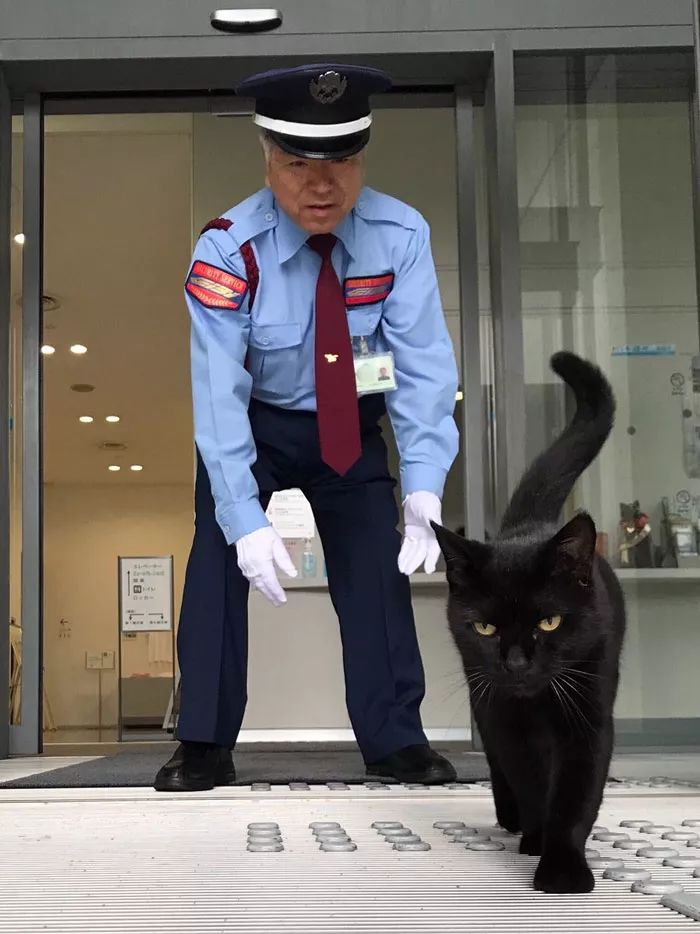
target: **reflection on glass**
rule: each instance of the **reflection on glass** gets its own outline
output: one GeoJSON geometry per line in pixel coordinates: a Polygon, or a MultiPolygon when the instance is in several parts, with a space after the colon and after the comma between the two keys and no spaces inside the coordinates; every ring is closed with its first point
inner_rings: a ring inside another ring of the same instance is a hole
{"type": "Polygon", "coordinates": [[[698,463],[698,320],[695,284],[689,101],[655,87],[646,102],[624,91],[634,80],[631,57],[522,59],[518,67],[517,145],[526,377],[526,392],[539,394],[539,405],[527,408],[527,433],[544,446],[568,416],[568,399],[547,366],[550,353],[565,347],[597,362],[610,378],[617,398],[616,429],[599,457],[578,483],[567,509],[584,508],[592,513],[599,529],[598,548],[615,566],[626,588],[629,627],[622,685],[617,704],[618,737],[629,743],[688,743],[700,737],[694,659],[700,651],[700,630],[697,625],[698,533],[700,490],[698,463]],[[547,88],[540,102],[535,87],[547,88]]]}
{"type": "Polygon", "coordinates": [[[22,534],[21,515],[22,495],[22,368],[21,313],[22,253],[23,244],[22,223],[22,118],[13,118],[12,130],[11,253],[11,302],[8,370],[9,374],[9,421],[10,433],[9,456],[10,491],[10,553],[9,557],[10,581],[10,724],[20,726],[22,718],[21,686],[22,682],[21,572],[22,534]]]}

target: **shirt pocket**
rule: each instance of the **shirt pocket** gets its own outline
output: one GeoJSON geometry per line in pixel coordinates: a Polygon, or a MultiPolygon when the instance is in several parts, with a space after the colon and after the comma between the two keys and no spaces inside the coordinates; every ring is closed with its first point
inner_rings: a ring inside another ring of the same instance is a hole
{"type": "Polygon", "coordinates": [[[301,351],[302,337],[301,326],[298,322],[284,324],[252,324],[250,333],[247,360],[247,367],[255,382],[266,394],[282,397],[289,397],[297,391],[301,370],[301,351]]]}
{"type": "Polygon", "coordinates": [[[382,309],[381,305],[376,305],[356,308],[347,308],[347,318],[349,331],[351,338],[358,338],[362,337],[366,338],[369,350],[374,351],[377,338],[377,333],[382,314],[382,309]]]}

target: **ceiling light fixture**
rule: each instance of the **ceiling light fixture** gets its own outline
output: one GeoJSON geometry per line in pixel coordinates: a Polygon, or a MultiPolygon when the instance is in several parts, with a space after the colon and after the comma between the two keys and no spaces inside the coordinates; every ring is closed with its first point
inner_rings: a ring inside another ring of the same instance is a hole
{"type": "Polygon", "coordinates": [[[117,465],[109,465],[108,470],[112,472],[117,472],[121,470],[121,467],[117,465]]]}
{"type": "Polygon", "coordinates": [[[85,415],[79,417],[79,421],[86,424],[91,423],[95,420],[92,416],[85,415]]]}
{"type": "Polygon", "coordinates": [[[130,469],[135,472],[139,472],[143,470],[143,466],[141,465],[133,464],[135,465],[131,465],[130,469]]]}
{"type": "Polygon", "coordinates": [[[55,354],[55,348],[51,345],[46,344],[41,347],[41,354],[49,356],[55,354]]]}
{"type": "Polygon", "coordinates": [[[81,344],[75,344],[70,347],[70,350],[73,354],[80,355],[87,353],[87,347],[81,344]]]}
{"type": "Polygon", "coordinates": [[[14,242],[19,245],[24,245],[26,239],[24,234],[23,233],[19,233],[14,236],[14,242]]]}
{"type": "Polygon", "coordinates": [[[117,423],[120,421],[120,417],[115,415],[110,415],[105,418],[106,422],[113,423],[117,423]]]}

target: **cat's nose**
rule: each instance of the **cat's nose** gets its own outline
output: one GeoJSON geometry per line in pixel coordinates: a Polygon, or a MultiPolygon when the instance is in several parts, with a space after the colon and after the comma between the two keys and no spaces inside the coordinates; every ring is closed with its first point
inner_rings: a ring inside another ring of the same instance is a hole
{"type": "Polygon", "coordinates": [[[524,670],[529,666],[529,662],[521,647],[514,644],[508,651],[505,662],[506,668],[510,671],[516,673],[522,672],[524,670]]]}

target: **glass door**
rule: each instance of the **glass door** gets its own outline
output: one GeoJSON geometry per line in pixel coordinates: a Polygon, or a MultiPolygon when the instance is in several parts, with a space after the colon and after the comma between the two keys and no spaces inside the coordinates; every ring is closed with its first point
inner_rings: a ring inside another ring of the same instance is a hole
{"type": "MultiPolygon", "coordinates": [[[[42,287],[35,296],[24,294],[25,321],[33,296],[41,299],[41,328],[24,347],[24,392],[40,388],[40,407],[32,395],[23,422],[25,433],[41,415],[41,447],[24,442],[24,530],[33,533],[34,490],[41,492],[41,543],[32,537],[24,559],[23,598],[31,597],[31,632],[42,636],[31,657],[43,670],[41,703],[32,697],[37,737],[52,751],[121,740],[169,740],[177,713],[177,663],[174,646],[184,575],[193,529],[193,459],[188,316],[181,292],[193,245],[201,227],[264,184],[264,155],[249,114],[218,100],[217,112],[74,114],[43,116],[43,201],[30,199],[35,229],[44,228],[43,251],[22,249],[42,287]],[[166,562],[172,571],[171,628],[137,632],[124,623],[122,566],[137,559],[166,562]],[[29,560],[44,553],[37,568],[29,560]]],[[[313,543],[315,579],[302,578],[282,616],[255,594],[251,596],[249,703],[242,739],[352,740],[345,707],[338,629],[323,577],[323,556],[313,543]]],[[[475,364],[483,379],[482,404],[488,411],[490,342],[488,298],[461,309],[454,95],[448,91],[440,101],[378,110],[368,160],[368,183],[413,204],[428,218],[447,325],[461,360],[461,315],[472,314],[482,337],[475,364]],[[435,170],[426,178],[423,167],[430,161],[435,170]]],[[[469,740],[470,713],[459,660],[446,629],[444,576],[415,577],[414,605],[427,677],[424,723],[433,741],[469,740]]],[[[478,242],[467,276],[477,283],[488,279],[483,122],[468,100],[471,144],[460,185],[470,174],[478,242]]],[[[460,459],[447,482],[444,519],[452,528],[464,527],[465,465],[460,459]]],[[[462,425],[463,386],[456,400],[456,417],[462,425]]],[[[305,542],[293,552],[301,563],[305,542]]]]}
{"type": "Polygon", "coordinates": [[[568,507],[589,509],[599,526],[599,547],[616,569],[626,595],[628,624],[616,718],[619,745],[686,746],[700,742],[695,659],[700,651],[697,611],[700,588],[700,456],[697,395],[700,385],[700,353],[696,281],[688,57],[678,54],[642,56],[546,56],[516,60],[518,169],[526,391],[545,386],[549,403],[527,411],[527,431],[545,441],[555,429],[555,413],[564,406],[563,390],[547,366],[550,353],[564,347],[597,362],[611,380],[618,401],[615,430],[599,457],[577,484],[568,507]]]}

